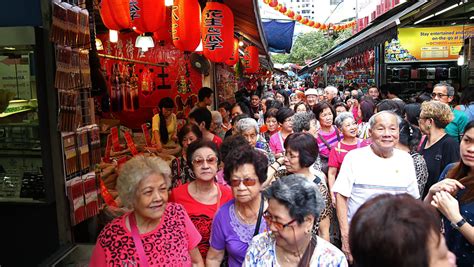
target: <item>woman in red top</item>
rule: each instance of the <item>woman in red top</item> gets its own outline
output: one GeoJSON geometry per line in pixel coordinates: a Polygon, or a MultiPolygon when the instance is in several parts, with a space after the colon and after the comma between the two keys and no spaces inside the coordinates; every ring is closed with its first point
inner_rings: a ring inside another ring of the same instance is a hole
{"type": "Polygon", "coordinates": [[[188,146],[187,153],[188,164],[195,174],[195,180],[180,186],[172,190],[170,197],[170,201],[183,205],[192,221],[202,237],[202,239],[198,246],[204,260],[209,249],[209,240],[211,227],[214,216],[220,207],[233,198],[231,190],[224,185],[216,183],[216,175],[220,159],[216,144],[210,141],[199,140],[192,143],[188,146]]]}
{"type": "MultiPolygon", "coordinates": [[[[335,124],[343,135],[343,139],[337,143],[330,152],[329,156],[328,167],[328,183],[330,191],[332,192],[332,187],[335,181],[338,172],[347,153],[352,150],[358,148],[368,145],[368,142],[357,137],[358,131],[358,126],[351,112],[343,112],[337,116],[335,120],[335,124]]],[[[335,196],[331,193],[331,197],[334,204],[335,202],[335,196]]]]}

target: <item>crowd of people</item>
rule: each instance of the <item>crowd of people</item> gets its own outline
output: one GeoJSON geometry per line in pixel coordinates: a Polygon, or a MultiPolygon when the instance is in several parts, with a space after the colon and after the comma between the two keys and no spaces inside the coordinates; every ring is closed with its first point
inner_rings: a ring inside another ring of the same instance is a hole
{"type": "Polygon", "coordinates": [[[456,91],[449,83],[441,82],[434,86],[431,93],[423,94],[407,103],[398,97],[399,92],[390,86],[370,87],[363,91],[354,84],[338,88],[333,86],[297,89],[259,88],[256,92],[239,91],[234,104],[221,102],[216,111],[210,111],[212,89],[203,87],[198,94],[199,102],[189,115],[187,124],[177,129],[175,117],[172,113],[173,103],[166,99],[160,102],[159,113],[153,119],[153,138],[159,147],[176,141],[183,150],[169,165],[158,158],[136,156],[121,167],[117,184],[119,194],[130,211],[107,224],[99,235],[91,260],[91,266],[236,266],[416,266],[474,266],[474,88],[464,88],[459,106],[451,106],[456,91]]]}

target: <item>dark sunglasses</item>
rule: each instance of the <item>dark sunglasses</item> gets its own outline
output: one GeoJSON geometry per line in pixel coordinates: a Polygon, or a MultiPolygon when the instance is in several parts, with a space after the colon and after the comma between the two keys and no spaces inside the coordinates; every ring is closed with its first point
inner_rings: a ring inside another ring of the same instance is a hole
{"type": "Polygon", "coordinates": [[[241,178],[239,179],[231,179],[230,183],[232,187],[238,187],[242,183],[246,186],[254,186],[256,183],[257,179],[253,178],[241,178]]]}
{"type": "Polygon", "coordinates": [[[192,160],[193,165],[198,166],[198,167],[203,165],[205,161],[208,165],[215,164],[217,163],[218,159],[216,156],[211,156],[205,159],[203,158],[196,158],[192,160]]]}
{"type": "Polygon", "coordinates": [[[295,219],[294,219],[289,222],[285,224],[284,224],[274,221],[272,215],[266,211],[263,214],[263,218],[264,218],[266,222],[268,227],[270,227],[270,225],[273,225],[277,231],[280,231],[287,227],[291,224],[297,220],[295,219]]]}

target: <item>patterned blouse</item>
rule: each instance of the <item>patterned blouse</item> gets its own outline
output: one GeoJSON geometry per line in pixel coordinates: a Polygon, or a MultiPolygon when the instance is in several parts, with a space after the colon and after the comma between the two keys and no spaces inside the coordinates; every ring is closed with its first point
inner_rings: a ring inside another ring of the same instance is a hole
{"type": "Polygon", "coordinates": [[[423,194],[425,185],[426,185],[428,178],[429,175],[427,166],[425,161],[422,155],[416,152],[410,152],[411,157],[412,156],[415,167],[417,181],[419,190],[421,195],[423,194]]]}
{"type": "MultiPolygon", "coordinates": [[[[274,235],[270,232],[265,232],[254,237],[251,242],[247,251],[244,262],[242,266],[249,267],[272,266],[278,267],[285,266],[277,261],[276,248],[276,243],[274,235]]],[[[319,237],[317,237],[317,244],[313,253],[309,266],[313,267],[347,267],[348,265],[347,261],[344,255],[340,250],[330,243],[319,237]]]]}
{"type": "Polygon", "coordinates": [[[171,165],[171,172],[172,170],[171,177],[172,182],[170,190],[171,189],[175,188],[181,185],[195,180],[195,176],[193,172],[189,167],[186,160],[181,156],[172,160],[171,165]]]}

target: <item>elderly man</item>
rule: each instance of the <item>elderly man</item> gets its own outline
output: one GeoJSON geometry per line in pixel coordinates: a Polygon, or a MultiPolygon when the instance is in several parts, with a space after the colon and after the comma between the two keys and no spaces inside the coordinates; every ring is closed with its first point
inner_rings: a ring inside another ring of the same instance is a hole
{"type": "Polygon", "coordinates": [[[324,90],[324,97],[327,102],[333,105],[338,99],[338,97],[337,99],[338,90],[336,87],[332,86],[327,86],[324,90]]]}
{"type": "Polygon", "coordinates": [[[351,257],[348,241],[349,224],[353,216],[359,207],[369,199],[377,195],[385,193],[397,194],[402,193],[408,193],[416,198],[420,197],[416,178],[416,174],[412,158],[408,153],[394,148],[399,139],[399,125],[401,118],[391,111],[381,111],[371,117],[369,121],[372,145],[350,151],[346,156],[341,166],[341,168],[333,187],[333,192],[336,193],[336,204],[337,214],[341,231],[342,243],[342,249],[345,254],[350,261],[351,257]]]}
{"type": "MultiPolygon", "coordinates": [[[[446,126],[445,129],[446,133],[452,137],[460,143],[462,133],[463,133],[465,127],[469,121],[469,119],[464,112],[451,108],[452,112],[453,110],[454,117],[453,121],[446,126]]],[[[448,83],[442,82],[434,85],[433,91],[431,95],[433,100],[438,101],[450,105],[454,97],[455,92],[453,87],[448,83]]]]}

